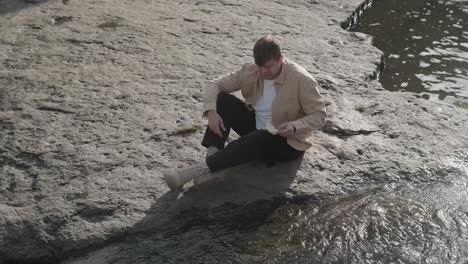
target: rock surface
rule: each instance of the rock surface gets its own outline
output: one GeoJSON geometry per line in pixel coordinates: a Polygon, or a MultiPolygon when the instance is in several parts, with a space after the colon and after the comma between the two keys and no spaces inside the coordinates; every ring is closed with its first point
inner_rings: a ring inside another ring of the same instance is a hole
{"type": "Polygon", "coordinates": [[[21,4],[13,0],[2,0],[0,4],[0,230],[0,263],[18,262],[52,263],[133,232],[140,232],[161,225],[183,209],[194,207],[216,207],[226,202],[243,203],[285,195],[294,196],[349,191],[367,183],[404,181],[409,178],[415,181],[423,174],[443,174],[453,159],[466,158],[468,146],[467,111],[452,105],[427,101],[412,94],[386,92],[374,78],[380,66],[381,52],[371,46],[371,37],[342,30],[340,26],[362,2],[357,0],[277,1],[234,1],[226,0],[194,1],[111,1],[31,1],[21,4]],[[237,69],[243,63],[251,60],[251,48],[256,39],[270,33],[279,36],[286,56],[300,63],[318,79],[327,102],[330,117],[325,129],[314,134],[314,147],[305,154],[303,161],[267,168],[261,164],[250,164],[229,170],[227,179],[204,190],[194,190],[179,194],[169,193],[160,172],[167,168],[185,166],[204,159],[204,150],[200,145],[203,129],[201,92],[207,80],[237,69]]]}

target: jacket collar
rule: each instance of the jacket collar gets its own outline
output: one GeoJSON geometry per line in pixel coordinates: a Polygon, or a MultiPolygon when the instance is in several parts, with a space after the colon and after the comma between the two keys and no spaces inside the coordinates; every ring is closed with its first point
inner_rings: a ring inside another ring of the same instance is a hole
{"type": "Polygon", "coordinates": [[[281,72],[280,73],[274,80],[275,84],[283,84],[286,78],[286,69],[288,62],[286,58],[284,58],[284,62],[281,68],[281,72]]]}

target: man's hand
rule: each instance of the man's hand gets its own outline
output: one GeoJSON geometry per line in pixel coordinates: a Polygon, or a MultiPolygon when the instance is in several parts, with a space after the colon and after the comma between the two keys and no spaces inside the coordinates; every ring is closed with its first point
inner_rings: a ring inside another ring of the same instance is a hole
{"type": "Polygon", "coordinates": [[[222,131],[224,131],[226,130],[222,119],[215,110],[211,110],[207,112],[208,120],[208,125],[209,127],[214,133],[215,134],[221,137],[223,137],[222,131]]]}
{"type": "Polygon", "coordinates": [[[282,136],[283,137],[287,137],[294,134],[296,129],[295,129],[294,125],[290,122],[288,122],[281,124],[278,128],[278,134],[282,136]]]}

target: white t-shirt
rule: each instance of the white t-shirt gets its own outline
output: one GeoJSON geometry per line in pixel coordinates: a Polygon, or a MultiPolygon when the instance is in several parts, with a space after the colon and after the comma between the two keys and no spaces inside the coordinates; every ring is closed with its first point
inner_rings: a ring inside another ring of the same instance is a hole
{"type": "Polygon", "coordinates": [[[266,129],[268,123],[271,123],[272,115],[271,108],[272,110],[272,103],[276,95],[275,87],[273,80],[264,80],[264,84],[263,95],[259,100],[253,107],[255,111],[256,123],[256,129],[266,129]]]}

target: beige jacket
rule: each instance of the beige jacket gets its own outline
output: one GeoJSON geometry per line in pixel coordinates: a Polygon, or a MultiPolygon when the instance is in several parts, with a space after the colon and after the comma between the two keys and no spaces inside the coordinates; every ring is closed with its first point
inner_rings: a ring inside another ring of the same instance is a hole
{"type": "MultiPolygon", "coordinates": [[[[316,81],[304,68],[289,60],[285,59],[280,75],[274,80],[276,93],[276,97],[272,103],[272,123],[276,128],[281,124],[285,122],[292,122],[296,129],[296,133],[288,137],[287,141],[289,145],[298,150],[307,150],[312,145],[307,140],[311,135],[311,131],[319,129],[323,127],[325,123],[326,113],[325,107],[318,89],[318,85],[316,81]]],[[[240,90],[244,98],[247,105],[255,105],[263,93],[263,79],[260,74],[258,66],[253,63],[247,63],[239,70],[229,74],[224,75],[213,81],[207,86],[204,92],[204,111],[212,110],[216,110],[216,105],[217,97],[220,92],[231,93],[240,90]]]]}

